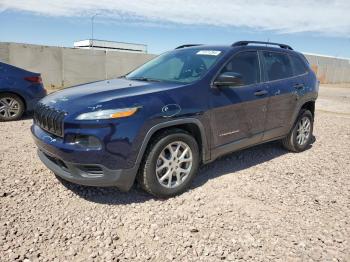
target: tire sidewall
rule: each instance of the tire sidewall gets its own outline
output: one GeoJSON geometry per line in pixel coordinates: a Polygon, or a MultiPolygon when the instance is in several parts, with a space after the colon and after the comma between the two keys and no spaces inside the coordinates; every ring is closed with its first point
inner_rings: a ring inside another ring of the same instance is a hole
{"type": "Polygon", "coordinates": [[[313,125],[314,121],[312,113],[308,110],[304,110],[299,116],[296,122],[293,130],[292,141],[296,151],[300,152],[305,150],[310,144],[313,134],[313,125]],[[307,141],[304,145],[301,146],[297,141],[297,130],[298,124],[301,120],[301,119],[305,117],[308,117],[310,121],[311,125],[310,129],[310,133],[309,137],[307,141]]]}
{"type": "Polygon", "coordinates": [[[147,160],[149,163],[144,171],[147,173],[145,178],[152,192],[156,195],[164,197],[170,197],[181,193],[185,191],[190,185],[198,170],[199,162],[200,161],[198,145],[195,139],[191,136],[185,133],[175,133],[164,137],[159,140],[154,146],[149,155],[147,160]],[[160,184],[156,176],[156,163],[160,154],[165,147],[169,144],[176,141],[180,141],[185,143],[191,148],[193,161],[192,164],[192,168],[188,176],[184,182],[179,186],[175,188],[166,188],[160,184]]]}

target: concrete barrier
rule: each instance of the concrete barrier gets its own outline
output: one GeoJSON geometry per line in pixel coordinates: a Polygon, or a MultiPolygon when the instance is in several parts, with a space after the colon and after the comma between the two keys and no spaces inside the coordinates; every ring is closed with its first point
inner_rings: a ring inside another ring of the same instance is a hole
{"type": "MultiPolygon", "coordinates": [[[[32,71],[41,73],[43,78],[44,84],[47,89],[57,89],[99,80],[109,79],[123,75],[129,72],[144,63],[155,57],[157,55],[124,52],[97,50],[78,49],[72,48],[46,46],[14,43],[0,43],[0,61],[7,63],[32,71]]],[[[320,81],[325,84],[329,83],[331,84],[350,83],[350,60],[346,59],[310,54],[305,54],[313,69],[316,73],[320,81]]]]}
{"type": "Polygon", "coordinates": [[[58,47],[12,43],[0,43],[0,61],[32,71],[41,73],[45,87],[48,89],[58,89],[94,81],[108,79],[124,75],[140,65],[155,57],[156,55],[113,51],[93,50],[58,47]]]}
{"type": "Polygon", "coordinates": [[[326,56],[311,54],[305,54],[305,56],[308,60],[316,74],[318,78],[322,84],[333,84],[350,83],[350,61],[349,59],[326,56]]]}

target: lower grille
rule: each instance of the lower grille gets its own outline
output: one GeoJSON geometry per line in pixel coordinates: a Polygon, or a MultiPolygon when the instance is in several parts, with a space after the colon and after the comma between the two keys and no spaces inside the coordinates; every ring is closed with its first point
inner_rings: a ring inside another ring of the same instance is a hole
{"type": "Polygon", "coordinates": [[[65,112],[57,110],[46,105],[39,103],[36,107],[34,111],[34,123],[44,130],[48,132],[57,136],[63,137],[63,121],[66,114],[65,112]]]}
{"type": "Polygon", "coordinates": [[[68,168],[65,163],[61,160],[57,158],[50,156],[44,153],[47,158],[54,163],[63,169],[67,171],[68,169],[68,168]]]}
{"type": "Polygon", "coordinates": [[[101,167],[100,166],[90,165],[85,165],[83,166],[79,166],[79,170],[80,169],[85,172],[93,175],[99,175],[103,174],[103,171],[101,167]]]}

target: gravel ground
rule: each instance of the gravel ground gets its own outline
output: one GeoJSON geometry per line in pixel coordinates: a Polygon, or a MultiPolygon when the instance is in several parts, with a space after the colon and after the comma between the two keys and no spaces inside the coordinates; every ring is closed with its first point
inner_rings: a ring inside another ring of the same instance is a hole
{"type": "Polygon", "coordinates": [[[318,109],[324,112],[331,112],[341,114],[345,114],[350,115],[350,84],[342,85],[327,85],[321,86],[319,94],[319,98],[317,102],[318,109]]]}
{"type": "MultiPolygon", "coordinates": [[[[237,260],[266,261],[270,260],[291,261],[350,261],[350,114],[346,112],[341,114],[322,110],[322,105],[318,107],[314,132],[316,140],[309,150],[299,154],[287,153],[276,141],[229,155],[201,169],[191,190],[177,197],[166,200],[156,200],[135,187],[129,193],[122,193],[112,188],[91,188],[60,182],[38,159],[29,130],[31,119],[0,124],[0,261],[20,260],[25,261],[93,261],[146,261],[202,261],[237,260]]],[[[325,97],[327,101],[333,98],[325,97]]]]}

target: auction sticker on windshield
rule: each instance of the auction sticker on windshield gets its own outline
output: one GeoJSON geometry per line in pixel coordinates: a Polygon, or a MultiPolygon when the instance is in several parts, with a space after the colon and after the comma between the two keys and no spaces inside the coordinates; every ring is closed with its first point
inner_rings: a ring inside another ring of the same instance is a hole
{"type": "Polygon", "coordinates": [[[199,51],[195,54],[200,55],[207,55],[218,56],[221,52],[222,51],[208,50],[201,50],[199,51]]]}

